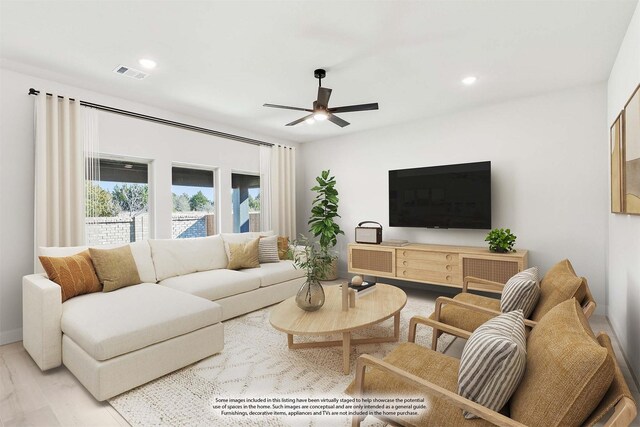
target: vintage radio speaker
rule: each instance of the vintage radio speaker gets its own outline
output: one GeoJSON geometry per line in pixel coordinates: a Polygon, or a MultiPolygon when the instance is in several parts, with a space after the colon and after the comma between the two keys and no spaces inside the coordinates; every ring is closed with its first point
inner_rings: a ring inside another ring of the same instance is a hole
{"type": "Polygon", "coordinates": [[[382,241],[382,225],[374,221],[364,221],[359,223],[355,230],[355,243],[380,244],[382,241]],[[363,227],[364,224],[376,224],[378,227],[363,227]]]}

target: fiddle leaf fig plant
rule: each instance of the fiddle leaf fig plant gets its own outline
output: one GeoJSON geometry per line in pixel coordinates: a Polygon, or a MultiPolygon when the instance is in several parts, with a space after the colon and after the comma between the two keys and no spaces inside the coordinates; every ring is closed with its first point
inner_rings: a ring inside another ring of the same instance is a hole
{"type": "Polygon", "coordinates": [[[317,193],[312,203],[311,215],[307,225],[311,226],[309,230],[315,237],[319,237],[319,244],[322,255],[330,262],[335,256],[330,254],[330,250],[337,244],[337,236],[344,233],[334,219],[341,216],[338,213],[338,206],[339,200],[335,177],[330,175],[330,170],[325,170],[316,178],[317,184],[311,190],[317,193]]]}
{"type": "Polygon", "coordinates": [[[512,234],[510,229],[494,229],[489,232],[485,239],[485,241],[489,242],[489,248],[491,252],[506,253],[514,251],[513,248],[517,237],[513,234],[512,234]]]}

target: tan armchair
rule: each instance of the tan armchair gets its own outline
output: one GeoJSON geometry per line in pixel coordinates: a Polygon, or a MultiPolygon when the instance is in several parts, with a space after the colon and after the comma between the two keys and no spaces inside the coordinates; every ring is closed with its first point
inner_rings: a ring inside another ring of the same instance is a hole
{"type": "MultiPolygon", "coordinates": [[[[382,397],[423,396],[428,407],[417,416],[409,417],[376,416],[393,425],[409,426],[472,427],[497,425],[502,426],[592,426],[606,418],[605,426],[626,427],[635,419],[637,412],[635,403],[618,365],[608,337],[604,332],[595,338],[580,306],[573,300],[559,304],[533,328],[527,339],[527,357],[525,373],[517,389],[503,411],[499,413],[460,396],[457,392],[458,359],[420,346],[412,342],[401,344],[382,360],[364,354],[357,359],[355,379],[345,392],[354,397],[382,397]],[[464,419],[463,410],[475,413],[480,419],[464,419]]],[[[466,339],[470,336],[469,332],[446,325],[447,332],[466,339]]],[[[433,320],[422,318],[410,322],[432,326],[433,320]]],[[[364,417],[353,415],[352,426],[359,426],[364,417]]]]}
{"type": "MultiPolygon", "coordinates": [[[[501,294],[504,284],[474,277],[465,277],[461,293],[452,298],[444,297],[437,297],[435,310],[429,318],[434,321],[433,326],[432,349],[437,349],[437,340],[447,325],[471,332],[491,318],[501,314],[499,298],[493,298],[469,293],[469,288],[501,294]]],[[[528,327],[532,327],[551,309],[559,303],[575,297],[581,304],[585,316],[589,318],[596,308],[596,303],[590,291],[586,278],[577,276],[569,260],[564,259],[552,267],[541,281],[540,285],[541,291],[539,300],[533,312],[525,322],[528,327]]],[[[415,326],[409,328],[409,337],[415,336],[415,326]]]]}

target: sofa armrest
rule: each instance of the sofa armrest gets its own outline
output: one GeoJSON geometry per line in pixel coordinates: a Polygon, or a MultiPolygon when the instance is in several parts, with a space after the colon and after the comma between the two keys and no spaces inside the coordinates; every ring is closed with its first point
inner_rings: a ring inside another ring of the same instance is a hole
{"type": "Polygon", "coordinates": [[[60,286],[39,274],[23,276],[23,345],[41,370],[46,370],[60,366],[62,362],[62,338],[61,323],[62,307],[60,286]]]}

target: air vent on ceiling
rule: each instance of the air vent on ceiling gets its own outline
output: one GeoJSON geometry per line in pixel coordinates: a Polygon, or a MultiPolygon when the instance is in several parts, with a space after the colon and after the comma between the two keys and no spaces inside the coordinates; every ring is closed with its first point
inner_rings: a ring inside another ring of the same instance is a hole
{"type": "Polygon", "coordinates": [[[149,76],[149,74],[142,71],[131,68],[123,65],[119,65],[112,71],[118,74],[122,75],[136,79],[141,80],[149,76]]]}

